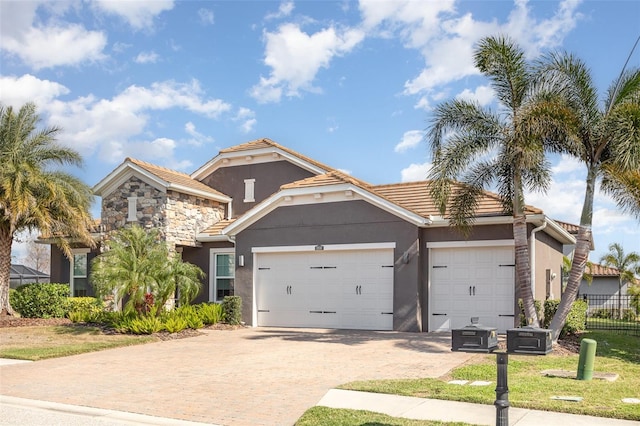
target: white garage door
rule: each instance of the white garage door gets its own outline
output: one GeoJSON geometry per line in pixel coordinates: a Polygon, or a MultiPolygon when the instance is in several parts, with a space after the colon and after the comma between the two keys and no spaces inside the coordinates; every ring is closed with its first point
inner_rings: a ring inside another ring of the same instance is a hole
{"type": "Polygon", "coordinates": [[[445,331],[466,326],[471,323],[471,317],[478,317],[481,325],[495,327],[501,332],[513,327],[514,315],[515,267],[513,246],[499,247],[450,248],[431,248],[430,265],[430,304],[429,331],[445,331]]]}
{"type": "Polygon", "coordinates": [[[258,326],[306,327],[387,330],[393,330],[393,249],[368,249],[364,250],[341,250],[274,253],[257,253],[256,258],[255,286],[258,326]]]}

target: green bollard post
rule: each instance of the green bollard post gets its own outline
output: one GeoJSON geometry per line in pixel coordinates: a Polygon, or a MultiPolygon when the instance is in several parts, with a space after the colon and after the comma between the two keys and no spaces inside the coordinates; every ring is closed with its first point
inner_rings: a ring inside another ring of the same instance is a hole
{"type": "Polygon", "coordinates": [[[595,355],[596,351],[597,342],[592,339],[583,339],[581,342],[577,374],[577,380],[591,380],[593,376],[595,355]]]}

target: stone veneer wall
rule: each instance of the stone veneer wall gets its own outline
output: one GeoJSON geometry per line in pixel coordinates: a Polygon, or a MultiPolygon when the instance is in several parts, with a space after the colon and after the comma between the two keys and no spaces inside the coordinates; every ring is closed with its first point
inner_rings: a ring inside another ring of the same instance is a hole
{"type": "Polygon", "coordinates": [[[167,222],[166,231],[166,240],[178,244],[190,246],[196,246],[195,238],[197,233],[218,222],[224,218],[225,206],[219,202],[173,191],[168,192],[166,211],[166,218],[167,222]]]}
{"type": "Polygon", "coordinates": [[[137,223],[146,228],[156,227],[160,229],[162,235],[169,245],[179,244],[191,246],[196,246],[195,237],[196,233],[221,220],[224,216],[225,206],[215,201],[173,191],[163,192],[134,176],[102,200],[102,223],[106,233],[123,227],[131,222],[127,222],[128,212],[128,197],[137,197],[137,223]]]}
{"type": "Polygon", "coordinates": [[[137,204],[137,223],[146,228],[154,227],[159,228],[164,236],[166,223],[166,219],[164,212],[167,198],[167,194],[159,190],[138,178],[134,176],[124,183],[117,189],[106,197],[103,197],[102,204],[101,220],[106,232],[109,232],[123,227],[130,222],[127,221],[128,213],[128,197],[138,197],[137,204]]]}

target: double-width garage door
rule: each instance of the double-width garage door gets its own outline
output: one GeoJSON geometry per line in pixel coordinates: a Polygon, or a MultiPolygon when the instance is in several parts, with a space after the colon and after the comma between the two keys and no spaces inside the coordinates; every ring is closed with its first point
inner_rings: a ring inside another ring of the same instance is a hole
{"type": "Polygon", "coordinates": [[[514,317],[515,265],[513,246],[496,246],[492,247],[432,248],[430,255],[430,302],[429,331],[448,331],[455,328],[460,328],[470,324],[471,317],[478,317],[480,325],[496,327],[500,333],[514,326],[514,317]]]}
{"type": "Polygon", "coordinates": [[[344,250],[260,253],[256,254],[255,286],[258,326],[393,330],[393,249],[367,249],[363,250],[344,250]]]}

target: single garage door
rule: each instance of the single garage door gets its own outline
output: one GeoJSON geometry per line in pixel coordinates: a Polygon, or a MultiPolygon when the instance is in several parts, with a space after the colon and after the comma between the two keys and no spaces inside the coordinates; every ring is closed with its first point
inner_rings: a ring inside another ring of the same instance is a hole
{"type": "Polygon", "coordinates": [[[393,330],[393,249],[368,249],[364,250],[344,250],[262,253],[256,253],[255,288],[258,326],[393,330]]]}
{"type": "Polygon", "coordinates": [[[498,246],[494,247],[450,248],[432,248],[430,256],[430,300],[429,331],[447,331],[469,325],[472,317],[478,317],[481,325],[495,327],[501,332],[513,327],[514,317],[515,267],[513,246],[498,246]]]}

